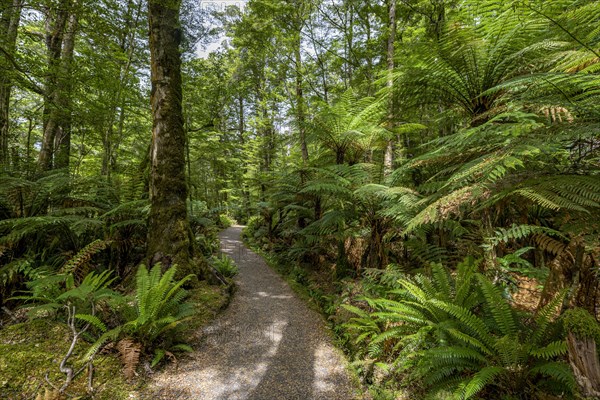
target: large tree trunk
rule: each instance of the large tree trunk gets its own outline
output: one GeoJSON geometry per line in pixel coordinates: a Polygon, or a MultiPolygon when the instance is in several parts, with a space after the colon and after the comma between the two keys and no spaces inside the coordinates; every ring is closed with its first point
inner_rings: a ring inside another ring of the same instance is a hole
{"type": "Polygon", "coordinates": [[[12,86],[12,78],[9,72],[12,70],[9,60],[15,50],[17,34],[23,4],[23,0],[0,0],[1,11],[0,20],[0,47],[2,50],[0,53],[0,70],[3,71],[0,77],[0,166],[8,164],[9,156],[8,146],[9,124],[9,109],[12,86]]]}
{"type": "Polygon", "coordinates": [[[181,33],[179,25],[179,15],[180,1],[150,0],[148,4],[151,62],[151,80],[152,84],[151,103],[153,119],[152,138],[150,157],[150,193],[151,207],[149,220],[148,253],[151,263],[162,262],[164,267],[177,263],[181,271],[186,273],[193,272],[191,266],[194,250],[186,207],[187,189],[185,171],[185,135],[182,108],[181,60],[179,48],[181,33]]]}

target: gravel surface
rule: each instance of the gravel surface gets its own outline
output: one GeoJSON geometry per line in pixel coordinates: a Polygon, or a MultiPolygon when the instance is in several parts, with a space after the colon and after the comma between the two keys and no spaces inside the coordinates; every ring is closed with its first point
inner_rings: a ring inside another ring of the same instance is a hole
{"type": "Polygon", "coordinates": [[[231,256],[239,267],[239,273],[236,277],[238,289],[228,309],[209,326],[203,328],[201,344],[191,356],[181,360],[177,368],[170,368],[154,376],[151,384],[142,399],[182,399],[223,400],[250,399],[254,400],[331,399],[349,400],[357,398],[355,389],[345,369],[346,361],[342,353],[333,346],[322,317],[298,298],[280,276],[270,269],[262,258],[245,247],[240,240],[241,226],[234,226],[220,233],[221,251],[231,256]]]}

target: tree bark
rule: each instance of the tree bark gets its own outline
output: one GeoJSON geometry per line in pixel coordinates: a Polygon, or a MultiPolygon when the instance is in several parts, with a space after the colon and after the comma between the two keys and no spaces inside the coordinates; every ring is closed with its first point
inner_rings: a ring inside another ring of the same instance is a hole
{"type": "Polygon", "coordinates": [[[581,338],[570,332],[567,339],[569,358],[569,362],[572,368],[574,375],[583,395],[587,398],[596,398],[600,397],[600,363],[598,359],[595,340],[592,338],[581,338]]]}
{"type": "Polygon", "coordinates": [[[305,102],[303,92],[302,60],[301,53],[301,31],[299,31],[297,35],[297,42],[294,51],[296,70],[295,74],[296,76],[296,110],[301,152],[303,162],[306,166],[309,157],[306,139],[305,107],[305,102]]]}
{"type": "Polygon", "coordinates": [[[3,50],[0,54],[0,70],[4,71],[0,76],[0,166],[8,164],[9,158],[8,144],[9,126],[9,114],[10,100],[13,80],[9,72],[11,69],[7,57],[15,51],[18,28],[23,4],[23,0],[1,0],[0,4],[2,7],[0,18],[0,46],[3,50]],[[4,51],[9,53],[5,55],[4,51]]]}
{"type": "Polygon", "coordinates": [[[71,111],[72,103],[71,99],[73,86],[72,69],[76,34],[78,22],[76,13],[72,12],[69,17],[66,28],[62,46],[60,68],[58,80],[59,84],[55,99],[59,117],[59,128],[56,132],[54,147],[55,151],[54,164],[55,168],[60,169],[68,169],[70,164],[71,133],[72,129],[72,113],[71,111]]]}
{"type": "Polygon", "coordinates": [[[54,8],[49,9],[46,22],[46,38],[47,58],[48,62],[44,98],[44,108],[43,135],[42,144],[38,160],[38,169],[42,171],[47,171],[53,168],[53,160],[55,149],[55,141],[60,128],[60,121],[63,113],[60,109],[60,86],[59,79],[64,36],[72,6],[72,0],[63,0],[54,8]]]}
{"type": "Polygon", "coordinates": [[[185,136],[182,105],[181,59],[179,47],[181,39],[181,31],[179,23],[180,0],[150,0],[148,4],[151,63],[151,104],[153,120],[152,137],[150,156],[150,195],[151,207],[149,219],[148,254],[151,263],[162,262],[164,268],[177,263],[183,273],[191,273],[191,262],[194,255],[194,250],[191,231],[188,219],[186,203],[187,195],[187,188],[185,172],[185,136]]]}
{"type": "MultiPolygon", "coordinates": [[[[388,111],[388,129],[392,130],[394,126],[395,105],[393,99],[393,79],[392,74],[395,66],[394,61],[396,29],[396,0],[388,0],[388,30],[387,53],[387,88],[389,92],[388,111]]],[[[384,155],[384,177],[388,177],[391,173],[393,168],[393,139],[388,139],[384,155]]]]}

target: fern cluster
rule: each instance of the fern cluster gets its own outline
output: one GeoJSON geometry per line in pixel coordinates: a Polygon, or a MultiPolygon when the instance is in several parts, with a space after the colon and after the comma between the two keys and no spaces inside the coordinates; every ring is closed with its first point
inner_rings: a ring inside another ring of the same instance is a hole
{"type": "Polygon", "coordinates": [[[231,278],[235,276],[238,272],[238,268],[232,258],[222,253],[220,257],[212,257],[211,262],[215,269],[222,275],[227,278],[231,278]]]}
{"type": "Polygon", "coordinates": [[[552,393],[574,393],[576,384],[568,366],[563,360],[567,350],[566,341],[559,338],[552,340],[553,322],[565,293],[555,298],[539,312],[532,324],[519,318],[499,289],[485,276],[475,272],[473,259],[459,264],[453,276],[440,264],[432,264],[430,275],[418,274],[411,278],[406,277],[398,280],[398,289],[389,290],[385,298],[363,298],[371,312],[355,306],[345,305],[345,309],[356,315],[344,326],[354,333],[355,343],[364,343],[370,358],[378,360],[386,371],[393,374],[408,373],[419,378],[430,392],[451,392],[456,399],[495,398],[508,395],[533,396],[545,391],[552,393]],[[410,358],[407,351],[414,355],[410,358]]]}
{"type": "Polygon", "coordinates": [[[128,346],[140,353],[150,353],[154,352],[156,356],[154,364],[158,363],[165,355],[165,350],[189,350],[189,345],[172,343],[176,338],[174,332],[180,324],[184,322],[195,313],[192,304],[185,301],[189,293],[181,287],[193,276],[188,276],[178,281],[174,280],[177,270],[175,266],[162,273],[160,264],[156,264],[149,272],[143,264],[139,267],[136,276],[136,290],[132,297],[133,302],[126,301],[119,311],[125,322],[111,329],[101,326],[97,326],[103,333],[88,351],[88,356],[92,355],[108,342],[115,342],[122,339],[131,340],[140,347],[128,346]]]}
{"type": "Polygon", "coordinates": [[[7,218],[0,220],[0,296],[8,297],[17,289],[23,288],[27,281],[54,273],[75,273],[80,281],[101,260],[120,277],[127,274],[133,263],[139,262],[143,254],[147,232],[146,225],[148,202],[144,200],[120,203],[113,189],[106,186],[106,182],[97,179],[71,176],[62,171],[55,171],[31,180],[16,176],[0,176],[0,201],[11,206],[7,218]]]}

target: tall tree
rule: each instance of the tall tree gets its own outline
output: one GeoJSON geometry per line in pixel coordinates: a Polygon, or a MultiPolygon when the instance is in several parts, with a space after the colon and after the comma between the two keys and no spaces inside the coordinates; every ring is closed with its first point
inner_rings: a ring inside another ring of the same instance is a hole
{"type": "MultiPolygon", "coordinates": [[[[396,0],[388,0],[388,26],[387,49],[387,87],[390,97],[388,105],[388,127],[391,131],[394,126],[394,115],[395,107],[393,99],[393,73],[395,66],[394,60],[395,52],[395,44],[397,23],[396,22],[396,0]]],[[[393,141],[390,137],[387,142],[384,157],[384,176],[389,176],[393,168],[393,141]]]]}
{"type": "Polygon", "coordinates": [[[306,136],[306,108],[304,94],[303,70],[302,53],[302,30],[306,21],[310,15],[310,6],[307,1],[301,0],[292,2],[290,10],[292,12],[288,16],[288,33],[292,39],[292,44],[294,57],[295,71],[296,117],[298,128],[300,146],[303,163],[307,163],[309,157],[306,136]]]}
{"type": "Polygon", "coordinates": [[[163,265],[171,262],[179,264],[183,270],[188,270],[194,252],[186,206],[187,194],[187,186],[185,172],[185,137],[182,100],[181,59],[179,47],[181,40],[181,32],[179,19],[180,1],[152,0],[148,2],[151,63],[151,81],[152,85],[151,102],[153,121],[150,160],[150,193],[151,207],[149,220],[148,255],[152,262],[162,261],[163,265]]]}
{"type": "Polygon", "coordinates": [[[69,167],[71,141],[72,119],[72,111],[71,113],[72,101],[73,81],[71,76],[75,43],[75,37],[78,23],[77,14],[73,11],[69,16],[65,30],[61,53],[61,59],[58,80],[59,86],[54,99],[56,108],[58,109],[59,127],[55,133],[54,142],[55,155],[54,160],[54,167],[58,169],[69,167]]]}
{"type": "Polygon", "coordinates": [[[111,182],[113,169],[116,169],[118,149],[124,137],[125,120],[127,115],[127,111],[131,101],[128,97],[128,87],[131,83],[135,74],[135,59],[139,50],[140,44],[138,36],[140,35],[139,28],[144,23],[143,16],[143,5],[141,0],[128,0],[125,10],[118,4],[113,5],[114,11],[117,16],[114,20],[107,22],[115,31],[115,37],[112,43],[117,49],[117,53],[112,64],[105,73],[112,74],[117,79],[112,79],[106,95],[107,99],[105,108],[106,118],[103,122],[102,142],[103,146],[101,171],[101,175],[106,176],[107,181],[111,182]]]}
{"type": "Polygon", "coordinates": [[[74,2],[70,0],[62,0],[57,4],[47,7],[46,26],[47,67],[44,98],[44,128],[42,144],[38,161],[38,168],[43,171],[54,168],[54,157],[57,150],[56,144],[62,147],[60,160],[57,166],[64,167],[68,165],[68,153],[66,161],[64,157],[65,151],[64,147],[70,140],[70,112],[68,108],[71,84],[69,74],[74,49],[75,33],[77,22],[74,7],[74,2]]]}
{"type": "Polygon", "coordinates": [[[23,0],[1,0],[0,5],[0,88],[0,165],[8,162],[8,145],[9,123],[9,106],[12,87],[13,84],[11,74],[12,67],[10,61],[13,57],[17,37],[17,33],[23,4],[23,0]]]}

